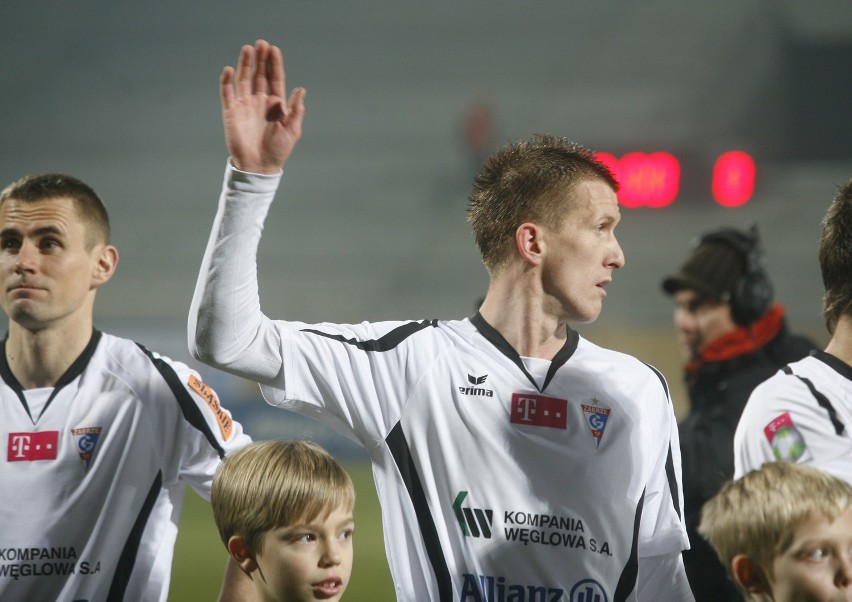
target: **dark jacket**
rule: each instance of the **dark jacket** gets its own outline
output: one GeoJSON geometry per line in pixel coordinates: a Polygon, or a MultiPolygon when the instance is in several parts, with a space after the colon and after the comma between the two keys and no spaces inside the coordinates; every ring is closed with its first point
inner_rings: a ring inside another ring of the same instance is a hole
{"type": "Polygon", "coordinates": [[[721,602],[743,600],[735,586],[727,579],[725,570],[712,548],[697,532],[702,505],[734,475],[733,439],[739,418],[753,389],[784,365],[808,355],[816,346],[807,338],[790,334],[785,324],[783,307],[777,304],[747,329],[741,328],[712,342],[686,369],[686,381],[691,411],[679,425],[682,458],[685,516],[691,549],[683,554],[687,574],[697,602],[721,602]]]}

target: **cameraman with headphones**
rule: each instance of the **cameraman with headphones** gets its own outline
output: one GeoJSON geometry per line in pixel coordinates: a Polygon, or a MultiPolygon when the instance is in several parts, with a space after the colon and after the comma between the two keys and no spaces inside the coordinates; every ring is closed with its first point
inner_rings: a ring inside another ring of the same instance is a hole
{"type": "Polygon", "coordinates": [[[724,228],[707,233],[700,237],[678,273],[663,279],[662,288],[675,301],[674,323],[686,365],[685,378],[690,404],[690,412],[679,426],[682,457],[684,504],[691,549],[683,554],[688,577],[697,602],[722,602],[742,599],[712,548],[697,532],[702,505],[734,476],[733,440],[738,421],[752,390],[786,364],[806,356],[816,347],[810,340],[789,333],[785,323],[783,306],[772,303],[773,289],[765,269],[756,225],[747,230],[724,228]]]}

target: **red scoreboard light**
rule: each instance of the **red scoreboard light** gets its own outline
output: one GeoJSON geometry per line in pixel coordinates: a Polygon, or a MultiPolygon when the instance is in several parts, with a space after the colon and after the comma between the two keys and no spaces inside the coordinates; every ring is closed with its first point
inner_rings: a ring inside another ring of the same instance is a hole
{"type": "Polygon", "coordinates": [[[713,168],[712,192],[716,202],[725,207],[735,207],[745,204],[753,195],[756,169],[753,159],[746,153],[742,151],[731,151],[725,153],[718,158],[713,168]]]}
{"type": "Polygon", "coordinates": [[[638,152],[630,152],[618,159],[609,153],[598,153],[596,158],[608,166],[621,185],[618,197],[620,204],[628,208],[648,207],[655,208],[665,207],[674,201],[679,190],[680,172],[680,164],[674,156],[665,152],[657,152],[649,154],[638,152]]]}
{"type": "MultiPolygon", "coordinates": [[[[601,152],[594,156],[608,167],[620,184],[618,196],[619,203],[626,208],[663,208],[674,202],[680,190],[681,169],[679,160],[672,154],[665,152],[644,153],[632,152],[623,155],[620,159],[609,153],[601,152]]],[[[714,165],[712,179],[712,194],[717,203],[726,207],[737,207],[749,201],[754,191],[755,165],[751,157],[743,151],[730,151],[721,155],[714,165]]]]}

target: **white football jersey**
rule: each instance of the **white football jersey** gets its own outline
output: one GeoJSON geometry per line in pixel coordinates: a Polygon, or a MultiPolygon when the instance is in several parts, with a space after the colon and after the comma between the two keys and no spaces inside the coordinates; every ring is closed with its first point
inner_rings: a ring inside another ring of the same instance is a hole
{"type": "MultiPolygon", "coordinates": [[[[261,387],[268,402],[317,418],[366,447],[372,459],[376,486],[382,506],[387,557],[400,601],[440,600],[494,602],[541,600],[607,602],[636,600],[638,558],[676,553],[688,547],[682,516],[679,449],[675,420],[665,381],[658,372],[630,356],[600,348],[570,330],[568,342],[552,362],[525,361],[478,315],[462,321],[389,322],[352,325],[274,322],[280,333],[282,365],[278,382],[261,387]]],[[[668,600],[671,592],[661,592],[646,599],[668,600]]]]}
{"type": "Polygon", "coordinates": [[[735,479],[767,462],[781,460],[813,465],[852,483],[852,368],[834,356],[818,350],[810,356],[791,364],[758,386],[752,393],[738,424],[734,441],[735,463],[735,479]]]}
{"type": "Polygon", "coordinates": [[[0,468],[0,600],[22,601],[94,602],[127,600],[166,601],[179,515],[186,482],[208,500],[212,478],[221,456],[251,441],[227,411],[220,406],[215,393],[188,366],[147,350],[134,342],[96,331],[86,349],[58,382],[40,414],[32,416],[21,387],[7,365],[5,352],[0,355],[0,401],[3,419],[0,428],[5,453],[0,468]]]}

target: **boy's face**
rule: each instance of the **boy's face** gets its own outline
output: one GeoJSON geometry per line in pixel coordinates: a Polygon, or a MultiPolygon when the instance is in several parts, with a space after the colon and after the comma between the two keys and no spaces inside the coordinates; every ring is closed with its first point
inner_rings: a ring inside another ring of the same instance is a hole
{"type": "Polygon", "coordinates": [[[339,601],[348,583],[352,570],[353,556],[352,537],[354,529],[353,512],[339,507],[327,516],[320,515],[310,522],[303,522],[267,531],[263,536],[262,549],[255,557],[259,570],[252,573],[252,577],[260,591],[264,602],[292,602],[339,601]]]}
{"type": "Polygon", "coordinates": [[[796,527],[791,546],[773,561],[773,598],[775,602],[852,602],[852,507],[831,523],[820,517],[814,517],[803,522],[796,527]]]}

